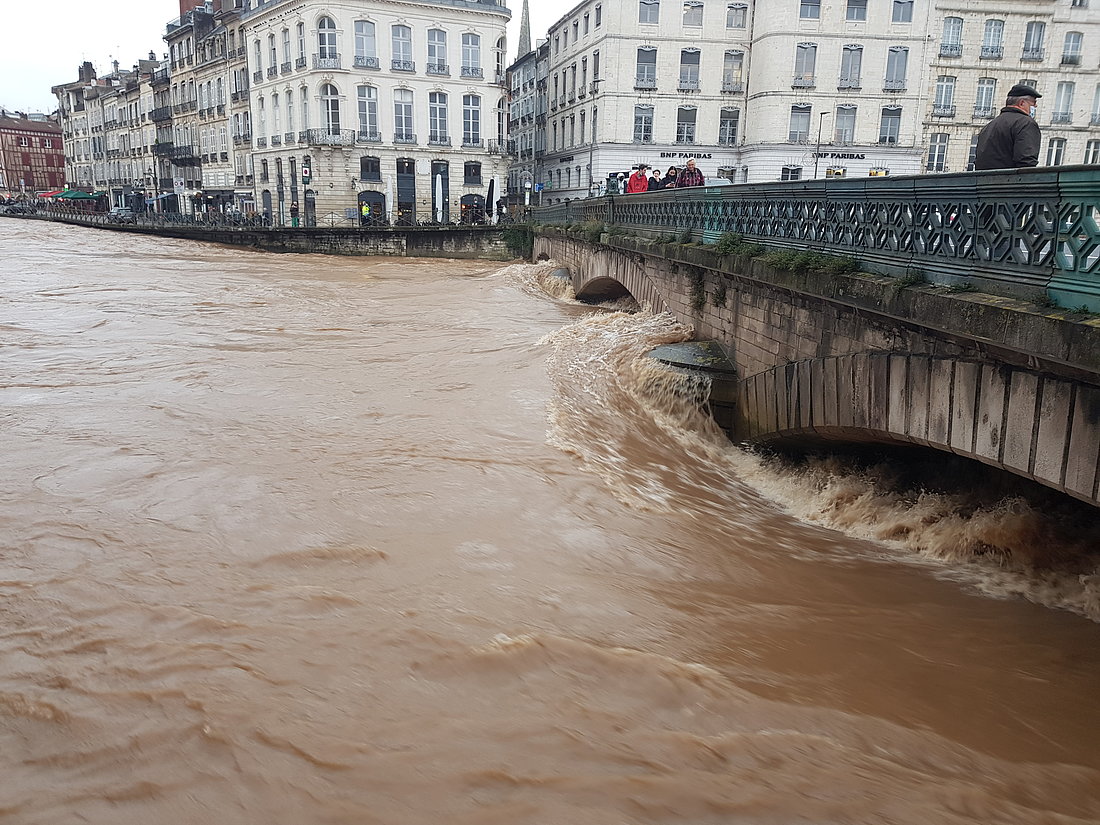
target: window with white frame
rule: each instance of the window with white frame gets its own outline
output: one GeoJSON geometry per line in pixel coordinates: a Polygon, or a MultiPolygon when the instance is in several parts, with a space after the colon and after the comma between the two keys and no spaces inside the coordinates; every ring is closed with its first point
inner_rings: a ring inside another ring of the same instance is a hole
{"type": "Polygon", "coordinates": [[[864,22],[867,18],[867,0],[847,0],[846,11],[846,20],[852,22],[864,22]]]}
{"type": "Polygon", "coordinates": [[[336,26],[333,20],[327,16],[323,16],[318,23],[318,45],[319,49],[318,56],[322,59],[335,59],[337,56],[337,39],[336,26]]]}
{"type": "Polygon", "coordinates": [[[1057,84],[1052,115],[1052,123],[1059,124],[1071,123],[1072,118],[1073,101],[1075,90],[1075,83],[1071,81],[1062,81],[1057,84]]]}
{"type": "Polygon", "coordinates": [[[648,24],[657,24],[659,21],[659,14],[660,4],[659,0],[639,0],[639,23],[648,24]]]}
{"type": "Polygon", "coordinates": [[[391,30],[391,40],[392,60],[395,66],[399,66],[403,68],[410,66],[413,60],[412,31],[410,27],[403,25],[392,25],[391,30]]]}
{"type": "Polygon", "coordinates": [[[360,85],[357,89],[359,139],[364,140],[379,140],[378,103],[378,92],[375,86],[368,85],[360,85]]]}
{"type": "Polygon", "coordinates": [[[448,98],[446,93],[440,92],[430,92],[429,97],[429,144],[445,145],[449,142],[448,127],[448,98]]]}
{"type": "Polygon", "coordinates": [[[306,38],[305,34],[306,30],[304,23],[300,22],[297,25],[298,55],[298,60],[304,60],[306,55],[306,38]]]}
{"type": "Polygon", "coordinates": [[[726,28],[733,29],[743,29],[747,27],[747,18],[748,6],[743,3],[732,3],[727,6],[726,24],[726,28]]]}
{"type": "Polygon", "coordinates": [[[696,49],[685,49],[681,51],[679,85],[680,89],[698,89],[700,80],[700,51],[696,49]]]}
{"type": "Polygon", "coordinates": [[[1095,87],[1090,116],[1091,125],[1100,125],[1100,82],[1095,87]]]}
{"type": "Polygon", "coordinates": [[[975,107],[975,117],[993,117],[996,112],[996,91],[997,79],[988,77],[978,79],[976,88],[975,107]]]}
{"type": "Polygon", "coordinates": [[[738,91],[743,87],[744,52],[735,50],[729,50],[724,53],[722,82],[724,89],[738,91]]]}
{"type": "Polygon", "coordinates": [[[1046,162],[1046,166],[1057,166],[1063,163],[1066,145],[1066,140],[1063,138],[1051,138],[1048,143],[1046,162]]]}
{"type": "Polygon", "coordinates": [[[987,59],[1000,59],[1003,55],[1004,21],[997,19],[989,19],[984,22],[983,38],[980,56],[987,59]]]}
{"type": "Polygon", "coordinates": [[[594,26],[599,28],[602,24],[602,5],[597,5],[594,10],[594,26]]]}
{"type": "Polygon", "coordinates": [[[790,114],[790,119],[788,140],[791,142],[796,142],[800,143],[808,141],[810,130],[811,106],[804,104],[796,104],[791,107],[790,114]]]}
{"type": "Polygon", "coordinates": [[[268,37],[269,61],[269,69],[273,70],[277,69],[278,63],[276,45],[276,38],[274,34],[270,34],[268,37]]]}
{"type": "Polygon", "coordinates": [[[892,22],[897,23],[912,23],[914,0],[893,0],[892,13],[892,22]]]}
{"type": "Polygon", "coordinates": [[[472,70],[476,70],[480,74],[481,64],[480,35],[467,33],[462,35],[462,65],[463,73],[468,73],[472,70]]]}
{"type": "Polygon", "coordinates": [[[862,44],[848,44],[843,47],[841,69],[838,84],[839,88],[861,88],[861,74],[863,50],[862,44]]]}
{"type": "Polygon", "coordinates": [[[295,128],[295,114],[294,93],[292,89],[286,90],[286,114],[287,128],[288,132],[293,132],[295,128]]]}
{"type": "Polygon", "coordinates": [[[951,54],[961,54],[962,37],[963,29],[963,19],[960,17],[949,16],[944,18],[941,42],[941,54],[944,47],[948,47],[951,54]]]}
{"type": "Polygon", "coordinates": [[[937,172],[943,172],[947,171],[947,153],[949,138],[948,133],[932,133],[930,137],[928,157],[926,167],[926,171],[937,172]]]}
{"type": "Polygon", "coordinates": [[[653,47],[641,47],[637,49],[636,66],[636,87],[655,88],[656,84],[656,70],[657,50],[653,47]]]}
{"type": "Polygon", "coordinates": [[[1100,164],[1100,140],[1096,139],[1086,141],[1083,163],[1088,164],[1100,164]]]}
{"type": "Polygon", "coordinates": [[[800,180],[802,176],[803,167],[796,165],[784,165],[781,170],[780,181],[787,181],[800,180]]]}
{"type": "Polygon", "coordinates": [[[804,86],[813,86],[816,62],[817,45],[813,43],[799,43],[796,47],[796,55],[794,65],[794,84],[804,86]]]}
{"type": "Polygon", "coordinates": [[[285,28],[282,31],[282,39],[283,55],[282,62],[285,64],[290,64],[292,60],[292,53],[291,34],[289,29],[285,28]]]}
{"type": "Polygon", "coordinates": [[[427,71],[441,74],[447,71],[447,39],[445,31],[438,29],[429,29],[427,33],[427,71]]]}
{"type": "Polygon", "coordinates": [[[857,111],[857,106],[846,104],[837,107],[835,117],[835,142],[842,145],[847,145],[855,142],[855,134],[857,111]]]}
{"type": "Polygon", "coordinates": [[[368,58],[377,58],[376,26],[372,21],[358,20],[354,22],[355,54],[358,63],[365,63],[368,58]]]}
{"type": "Polygon", "coordinates": [[[281,123],[281,115],[282,111],[280,98],[278,92],[274,92],[271,97],[272,131],[272,135],[278,135],[282,132],[281,123]]]}
{"type": "Polygon", "coordinates": [[[821,5],[821,0],[800,0],[800,19],[820,19],[821,5]]]}
{"type": "Polygon", "coordinates": [[[1083,41],[1083,34],[1080,32],[1073,31],[1065,33],[1061,63],[1067,65],[1075,65],[1081,63],[1081,57],[1083,41]]]}
{"type": "Polygon", "coordinates": [[[651,143],[653,139],[653,129],[654,107],[650,105],[636,105],[634,109],[634,130],[633,139],[635,143],[651,143]]]}
{"type": "Polygon", "coordinates": [[[703,23],[703,3],[698,0],[685,0],[683,7],[683,18],[682,22],[684,26],[697,27],[701,27],[703,23]]]}
{"type": "Polygon", "coordinates": [[[722,108],[720,113],[718,143],[721,145],[736,145],[738,138],[739,128],[740,110],[736,108],[722,108]]]}
{"type": "Polygon", "coordinates": [[[878,142],[882,144],[897,144],[899,140],[902,111],[901,107],[889,106],[891,107],[883,107],[881,111],[878,142]]]}
{"type": "Polygon", "coordinates": [[[300,90],[299,98],[301,111],[301,126],[303,130],[308,130],[310,126],[309,107],[308,88],[303,85],[300,90]]]}
{"type": "Polygon", "coordinates": [[[481,122],[481,96],[468,94],[463,96],[463,144],[469,146],[478,146],[482,143],[481,122]]]}
{"type": "Polygon", "coordinates": [[[324,84],[321,88],[321,101],[323,125],[327,134],[334,135],[340,133],[341,125],[340,99],[336,87],[331,84],[324,84]]]}
{"type": "Polygon", "coordinates": [[[909,49],[903,46],[891,46],[888,51],[885,81],[885,89],[890,90],[904,90],[906,86],[907,65],[909,49]]]}
{"type": "Polygon", "coordinates": [[[933,114],[945,116],[953,116],[955,108],[954,103],[956,80],[955,76],[938,76],[936,85],[933,110],[933,114]]]}
{"type": "Polygon", "coordinates": [[[1025,59],[1041,59],[1043,56],[1043,44],[1045,33],[1045,23],[1038,21],[1032,21],[1027,24],[1025,34],[1022,57],[1025,59]]]}
{"type": "Polygon", "coordinates": [[[413,101],[413,91],[406,89],[394,89],[395,140],[410,141],[414,140],[413,101]]]}
{"type": "Polygon", "coordinates": [[[697,110],[693,107],[679,107],[677,111],[676,133],[675,142],[679,144],[694,144],[696,141],[696,124],[697,110]]]}

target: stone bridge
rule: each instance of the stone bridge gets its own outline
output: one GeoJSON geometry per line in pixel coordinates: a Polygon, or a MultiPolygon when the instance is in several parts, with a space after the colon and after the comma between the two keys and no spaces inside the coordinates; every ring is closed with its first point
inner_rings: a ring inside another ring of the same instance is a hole
{"type": "Polygon", "coordinates": [[[554,259],[569,271],[578,298],[595,302],[628,294],[655,311],[667,311],[695,328],[697,338],[718,340],[737,370],[733,437],[753,442],[832,441],[913,444],[958,454],[1028,478],[1100,506],[1100,320],[1008,297],[868,272],[821,272],[784,268],[755,256],[718,254],[712,247],[606,232],[590,225],[571,228],[543,225],[536,229],[534,255],[554,259]]]}

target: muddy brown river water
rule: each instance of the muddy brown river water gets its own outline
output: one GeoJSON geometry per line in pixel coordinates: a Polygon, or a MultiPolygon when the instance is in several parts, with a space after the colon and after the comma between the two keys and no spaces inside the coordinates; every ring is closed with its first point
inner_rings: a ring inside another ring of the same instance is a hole
{"type": "Polygon", "coordinates": [[[724,444],[641,353],[688,333],[667,318],[586,308],[546,291],[547,265],[275,255],[3,218],[0,236],[0,821],[10,825],[238,823],[428,825],[648,825],[652,823],[1094,823],[1100,821],[1100,630],[1096,571],[1026,572],[954,550],[981,519],[1027,546],[1044,542],[1044,528],[1015,504],[957,518],[943,498],[906,502],[869,493],[865,477],[776,466],[724,444]],[[931,524],[926,551],[897,540],[931,524]]]}

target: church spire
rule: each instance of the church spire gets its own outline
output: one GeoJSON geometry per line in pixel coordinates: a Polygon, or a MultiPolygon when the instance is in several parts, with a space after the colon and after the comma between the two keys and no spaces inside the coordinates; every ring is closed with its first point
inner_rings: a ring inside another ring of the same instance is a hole
{"type": "Polygon", "coordinates": [[[532,50],[530,30],[529,8],[529,4],[528,0],[523,0],[523,5],[521,17],[521,24],[519,37],[517,58],[522,57],[527,54],[532,50]]]}

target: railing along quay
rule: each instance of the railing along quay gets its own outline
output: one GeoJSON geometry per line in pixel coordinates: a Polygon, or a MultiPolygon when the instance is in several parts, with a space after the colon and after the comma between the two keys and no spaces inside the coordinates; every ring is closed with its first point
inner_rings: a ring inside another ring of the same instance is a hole
{"type": "Polygon", "coordinates": [[[631,228],[652,237],[675,236],[690,228],[695,239],[712,244],[729,231],[774,247],[811,250],[857,257],[864,269],[894,275],[919,274],[931,281],[958,283],[974,280],[1027,298],[1044,288],[1064,308],[1086,307],[1100,313],[1100,166],[1068,166],[890,178],[830,179],[707,187],[589,198],[533,209],[533,221],[544,224],[566,225],[589,221],[631,228]]]}

